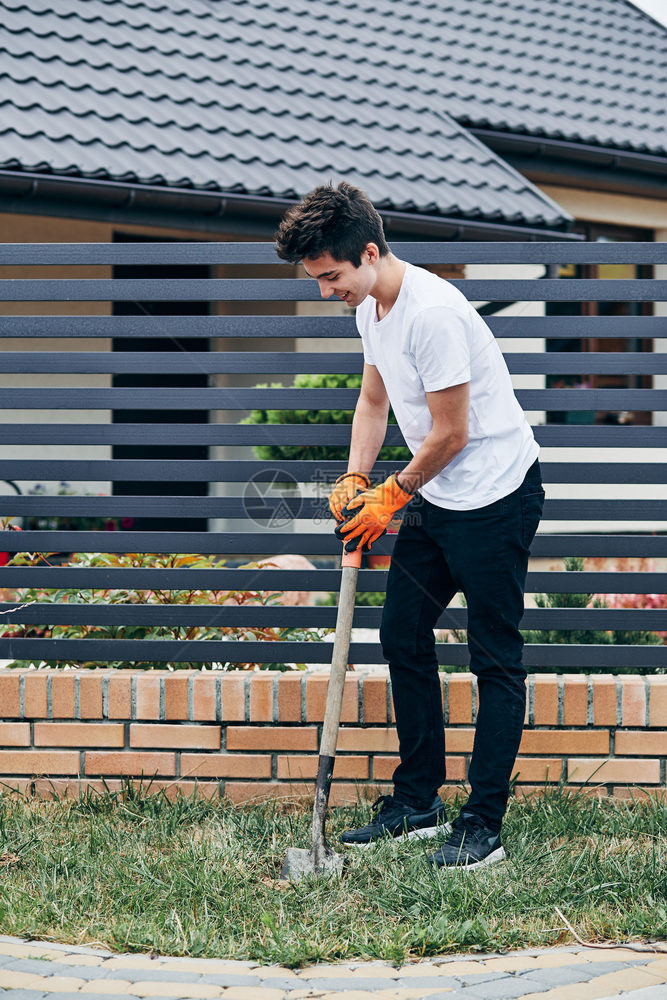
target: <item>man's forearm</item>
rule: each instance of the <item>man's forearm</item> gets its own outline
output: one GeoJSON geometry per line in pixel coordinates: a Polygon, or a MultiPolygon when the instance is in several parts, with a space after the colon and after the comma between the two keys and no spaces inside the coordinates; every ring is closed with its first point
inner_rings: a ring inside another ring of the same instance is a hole
{"type": "Polygon", "coordinates": [[[361,404],[357,404],[352,423],[351,440],[348,464],[348,471],[356,471],[366,473],[370,473],[376,460],[386,434],[388,413],[375,407],[371,407],[361,404]]]}
{"type": "Polygon", "coordinates": [[[433,428],[426,437],[408,465],[397,476],[398,483],[406,492],[413,493],[440,472],[462,449],[466,443],[459,436],[444,436],[433,428]]]}

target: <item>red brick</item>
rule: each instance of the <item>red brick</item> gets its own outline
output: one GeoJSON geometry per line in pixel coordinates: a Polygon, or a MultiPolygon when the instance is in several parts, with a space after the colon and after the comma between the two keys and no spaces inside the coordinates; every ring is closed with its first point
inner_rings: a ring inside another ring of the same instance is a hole
{"type": "Polygon", "coordinates": [[[667,727],[667,675],[658,675],[660,676],[651,677],[649,682],[650,686],[649,706],[650,714],[649,725],[652,727],[656,726],[667,727]]]}
{"type": "Polygon", "coordinates": [[[271,778],[271,756],[262,754],[230,754],[226,753],[206,754],[184,753],[181,756],[181,776],[186,776],[226,778],[271,778]]]}
{"type": "Polygon", "coordinates": [[[519,749],[519,754],[609,754],[609,732],[605,730],[556,730],[524,730],[519,749]]]}
{"type": "MultiPolygon", "coordinates": [[[[517,784],[515,787],[515,796],[517,800],[526,799],[545,795],[551,786],[542,784],[538,785],[526,784],[527,785],[517,784]]],[[[608,797],[607,789],[603,786],[589,787],[569,787],[563,784],[562,789],[565,795],[584,795],[599,798],[604,798],[608,797]]]]}
{"type": "Polygon", "coordinates": [[[155,720],[159,719],[160,689],[161,672],[155,671],[147,671],[136,675],[136,719],[150,719],[155,720]]]}
{"type": "Polygon", "coordinates": [[[273,725],[253,727],[229,726],[227,730],[227,738],[226,745],[228,750],[316,750],[318,746],[318,735],[315,727],[281,727],[273,725]]]}
{"type": "Polygon", "coordinates": [[[605,760],[581,758],[571,758],[568,762],[568,782],[581,783],[589,779],[593,784],[606,783],[657,783],[660,779],[660,762],[656,760],[642,760],[614,758],[610,760],[605,760]]]}
{"type": "MultiPolygon", "coordinates": [[[[289,798],[294,800],[295,804],[301,802],[304,806],[312,807],[314,788],[313,782],[278,782],[226,781],[225,786],[225,797],[235,804],[255,802],[272,798],[289,798]]],[[[374,784],[360,785],[344,782],[333,782],[331,789],[329,802],[331,806],[352,805],[362,799],[366,800],[375,798],[388,789],[374,784]]]]}
{"type": "Polygon", "coordinates": [[[339,731],[337,750],[344,751],[382,753],[391,753],[398,751],[398,738],[395,729],[381,728],[357,728],[345,727],[339,731]]]}
{"type": "Polygon", "coordinates": [[[86,755],[85,766],[85,774],[98,774],[139,775],[150,776],[154,774],[175,775],[175,754],[163,752],[120,752],[88,751],[86,755]]]}
{"type": "Polygon", "coordinates": [[[75,677],[73,672],[54,671],[51,681],[52,718],[57,719],[73,719],[75,706],[75,677]]]}
{"type": "Polygon", "coordinates": [[[387,722],[387,681],[385,677],[378,677],[366,676],[363,680],[363,717],[366,724],[387,722]]]}
{"type": "Polygon", "coordinates": [[[448,783],[443,785],[437,790],[437,794],[446,802],[451,802],[457,798],[460,800],[462,795],[465,797],[469,795],[471,790],[469,784],[460,781],[455,783],[448,783]]]}
{"type": "Polygon", "coordinates": [[[613,797],[626,800],[640,800],[653,799],[663,801],[667,798],[667,791],[664,787],[656,788],[644,788],[637,786],[613,786],[613,797]]]}
{"type": "Polygon", "coordinates": [[[25,675],[25,681],[24,718],[46,718],[47,712],[47,678],[45,673],[42,672],[38,673],[29,673],[25,675]]]}
{"type": "Polygon", "coordinates": [[[596,676],[592,677],[593,696],[593,718],[595,726],[604,725],[615,726],[617,722],[617,688],[615,676],[611,677],[596,676]]]}
{"type": "Polygon", "coordinates": [[[274,680],[279,672],[266,670],[252,675],[250,686],[250,722],[273,722],[273,698],[274,680]]]}
{"type": "Polygon", "coordinates": [[[55,746],[84,748],[90,746],[122,747],[124,743],[124,724],[112,723],[104,723],[100,724],[83,722],[36,722],[34,726],[34,746],[55,746]]]}
{"type": "Polygon", "coordinates": [[[0,774],[22,774],[29,775],[46,774],[79,774],[79,753],[75,751],[0,750],[0,774]]]}
{"type": "Polygon", "coordinates": [[[22,799],[30,796],[32,782],[32,778],[9,778],[2,776],[0,779],[0,793],[5,796],[13,800],[22,799]]]}
{"type": "Polygon", "coordinates": [[[88,718],[101,719],[103,715],[102,682],[102,672],[85,671],[79,674],[79,705],[80,717],[84,719],[88,718]]]}
{"type": "Polygon", "coordinates": [[[448,675],[448,692],[449,724],[466,723],[472,723],[472,673],[453,673],[448,675]]]}
{"type": "Polygon", "coordinates": [[[302,684],[302,674],[298,672],[281,672],[278,683],[278,706],[280,722],[302,722],[301,700],[302,684]]]}
{"type": "MultiPolygon", "coordinates": [[[[88,789],[98,792],[102,797],[109,792],[120,792],[127,783],[117,779],[92,779],[81,778],[76,780],[68,779],[36,779],[35,784],[35,796],[41,799],[64,798],[78,799],[88,789]]],[[[142,788],[145,794],[164,794],[170,799],[189,797],[196,792],[197,796],[209,799],[218,797],[219,782],[182,781],[178,778],[174,781],[146,780],[136,779],[131,781],[132,787],[136,789],[142,788]]]]}
{"type": "MultiPolygon", "coordinates": [[[[277,778],[287,780],[314,779],[317,773],[318,759],[315,755],[293,755],[285,756],[280,754],[277,758],[277,778]]],[[[344,779],[369,779],[369,762],[367,756],[352,756],[337,756],[334,763],[333,778],[344,779]]]]}
{"type": "Polygon", "coordinates": [[[518,775],[518,782],[528,782],[543,781],[556,782],[560,780],[562,771],[562,758],[526,757],[518,757],[512,770],[512,777],[518,775]]]}
{"type": "Polygon", "coordinates": [[[473,748],[475,729],[473,728],[446,727],[445,732],[445,742],[446,752],[453,752],[460,753],[471,752],[473,748]]]}
{"type": "Polygon", "coordinates": [[[108,689],[108,717],[111,719],[116,719],[131,720],[131,674],[112,673],[109,678],[108,689]]]}
{"type": "Polygon", "coordinates": [[[189,671],[178,671],[178,673],[171,673],[165,676],[165,720],[188,721],[188,685],[189,671]]]}
{"type": "Polygon", "coordinates": [[[588,680],[586,676],[581,676],[566,674],[564,678],[563,719],[565,725],[587,725],[588,680]]]}
{"type": "Polygon", "coordinates": [[[20,678],[19,674],[12,671],[2,671],[0,674],[0,716],[4,718],[20,717],[20,678]]]}
{"type": "Polygon", "coordinates": [[[223,674],[221,678],[222,688],[222,721],[245,721],[245,692],[246,672],[238,672],[223,674]]]}
{"type": "Polygon", "coordinates": [[[207,672],[194,675],[193,683],[193,717],[195,721],[216,721],[216,695],[217,677],[207,672]]]}
{"type": "Polygon", "coordinates": [[[620,755],[642,755],[667,756],[667,732],[635,731],[629,731],[617,730],[615,738],[615,754],[620,755]]]}
{"type": "Polygon", "coordinates": [[[0,723],[0,746],[7,747],[11,747],[30,746],[30,723],[8,722],[5,723],[0,723]]]}
{"type": "MultiPolygon", "coordinates": [[[[400,758],[396,757],[375,755],[373,758],[373,779],[380,781],[391,781],[396,767],[400,763],[400,758]]],[[[465,757],[448,754],[446,756],[446,781],[464,781],[466,777],[466,766],[465,757]]]]}
{"type": "MultiPolygon", "coordinates": [[[[310,676],[306,677],[306,722],[322,721],[324,717],[329,678],[329,673],[321,675],[310,676]]],[[[358,721],[358,678],[348,672],[345,681],[340,721],[346,723],[358,721]]]]}
{"type": "Polygon", "coordinates": [[[534,725],[558,725],[558,680],[556,674],[546,673],[535,675],[533,679],[534,689],[534,725]]]}
{"type": "Polygon", "coordinates": [[[220,748],[220,733],[221,727],[217,725],[203,725],[149,724],[131,723],[130,728],[130,746],[138,748],[153,747],[176,749],[196,748],[216,750],[220,748]]]}
{"type": "Polygon", "coordinates": [[[622,695],[622,726],[644,726],[646,717],[646,691],[643,677],[635,675],[620,675],[622,695]]]}

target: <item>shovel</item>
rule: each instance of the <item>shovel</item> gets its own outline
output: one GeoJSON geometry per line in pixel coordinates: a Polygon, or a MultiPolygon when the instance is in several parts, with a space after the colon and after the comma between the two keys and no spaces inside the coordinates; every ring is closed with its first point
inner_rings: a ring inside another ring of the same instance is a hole
{"type": "Polygon", "coordinates": [[[362,550],[358,548],[349,553],[343,552],[341,560],[341,584],[331,665],[322,735],[320,743],[312,824],[312,849],[292,848],[288,849],[281,873],[281,879],[298,880],[309,874],[323,872],[341,874],[345,858],[335,853],[327,843],[325,835],[325,822],[335,757],[346,671],[347,667],[358,571],[361,564],[362,550]]]}

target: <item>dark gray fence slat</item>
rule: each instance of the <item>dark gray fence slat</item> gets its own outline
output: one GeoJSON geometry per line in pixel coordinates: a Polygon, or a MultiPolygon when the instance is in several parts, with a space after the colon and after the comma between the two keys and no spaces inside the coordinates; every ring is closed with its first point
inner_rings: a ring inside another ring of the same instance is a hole
{"type": "MultiPolygon", "coordinates": [[[[333,533],[296,532],[292,533],[241,532],[151,532],[135,531],[110,532],[59,530],[25,530],[21,532],[0,530],[0,552],[95,552],[116,553],[135,552],[216,554],[228,557],[241,556],[266,558],[287,551],[308,556],[332,556],[338,559],[341,553],[340,543],[333,533]]],[[[609,557],[654,557],[667,556],[667,534],[548,534],[538,532],[531,546],[532,557],[604,556],[609,557]]],[[[385,534],[373,544],[373,553],[379,555],[392,554],[396,535],[385,534]]]]}
{"type": "MultiPolygon", "coordinates": [[[[178,352],[60,352],[3,352],[0,356],[0,372],[17,373],[170,373],[175,374],[226,373],[287,374],[310,373],[361,373],[363,369],[363,356],[360,350],[354,353],[292,352],[228,352],[224,351],[188,353],[178,352]]],[[[592,352],[570,353],[539,353],[522,354],[506,353],[504,357],[510,372],[514,374],[554,373],[561,374],[667,374],[667,353],[631,352],[604,353],[592,352]]]]}
{"type": "MultiPolygon", "coordinates": [[[[73,481],[90,481],[221,482],[238,482],[247,484],[251,479],[255,482],[298,484],[318,484],[321,496],[326,499],[336,478],[348,469],[345,461],[290,460],[137,460],[125,459],[103,460],[32,460],[8,459],[2,463],[2,472],[8,480],[73,481]]],[[[541,464],[543,482],[548,483],[658,484],[667,483],[667,464],[615,462],[603,463],[575,462],[543,462],[541,464]]],[[[375,462],[371,479],[379,482],[395,470],[396,461],[375,462]]]]}
{"type": "MultiPolygon", "coordinates": [[[[336,607],[227,606],[128,604],[113,605],[49,604],[41,603],[26,607],[18,603],[0,603],[0,613],[5,624],[160,626],[171,627],[196,625],[202,627],[286,627],[335,628],[337,611],[336,607]]],[[[534,629],[592,630],[607,629],[655,631],[667,631],[667,610],[603,609],[527,609],[521,621],[521,630],[534,629]]],[[[380,628],[383,608],[356,606],[352,626],[360,628],[380,628]]],[[[449,608],[437,619],[436,628],[466,629],[468,621],[467,608],[449,608]]]]}
{"type": "MultiPolygon", "coordinates": [[[[50,279],[0,279],[0,301],[243,301],[313,301],[321,298],[317,281],[306,279],[252,279],[248,278],[226,279],[50,279]]],[[[531,279],[457,279],[450,282],[463,292],[469,300],[510,301],[667,301],[667,280],[653,279],[531,279]]]]}
{"type": "MultiPolygon", "coordinates": [[[[142,264],[146,265],[195,264],[281,264],[272,242],[217,242],[211,241],[186,243],[89,243],[85,244],[63,243],[0,244],[0,264],[4,266],[142,264]]],[[[564,243],[540,242],[488,242],[470,243],[397,241],[389,244],[396,255],[413,263],[559,263],[667,263],[667,250],[664,243],[638,242],[609,243],[589,242],[564,243]]]]}
{"type": "MultiPolygon", "coordinates": [[[[168,336],[183,337],[183,324],[181,316],[36,316],[0,316],[0,337],[40,338],[123,337],[146,339],[168,336]]],[[[488,316],[484,320],[497,337],[516,339],[542,337],[566,339],[587,338],[667,338],[667,316],[604,317],[596,316],[488,316]]],[[[354,316],[290,316],[280,315],[236,316],[214,315],[188,317],[188,337],[213,338],[266,338],[301,337],[339,339],[358,338],[354,316]]]]}
{"type": "MultiPolygon", "coordinates": [[[[178,590],[201,589],[223,591],[233,589],[268,590],[329,591],[338,590],[340,583],[340,570],[320,569],[311,570],[249,569],[179,569],[80,567],[0,567],[0,587],[21,587],[68,588],[178,590]]],[[[526,591],[532,593],[545,591],[556,593],[660,593],[665,579],[664,574],[652,572],[549,572],[528,572],[526,591]]],[[[358,591],[380,591],[385,589],[387,575],[383,570],[359,570],[358,591]]]]}
{"type": "MultiPolygon", "coordinates": [[[[297,409],[354,409],[358,395],[358,389],[327,389],[284,388],[274,389],[226,388],[101,388],[65,388],[4,389],[0,397],[0,409],[174,409],[178,410],[207,409],[243,410],[256,408],[297,409]]],[[[515,395],[524,409],[569,411],[582,410],[667,410],[667,390],[657,389],[517,389],[515,395]]]]}
{"type": "MultiPolygon", "coordinates": [[[[202,517],[221,517],[251,519],[256,522],[272,521],[274,530],[284,525],[289,516],[295,519],[331,517],[325,496],[320,500],[298,497],[263,498],[254,493],[246,497],[197,497],[195,506],[191,496],[21,496],[14,494],[0,496],[0,515],[15,517],[27,515],[47,515],[132,517],[137,516],[197,518],[202,517]]],[[[558,500],[546,498],[542,520],[629,520],[642,521],[667,520],[667,500],[620,500],[570,499],[558,500]]]]}
{"type": "MultiPolygon", "coordinates": [[[[176,662],[227,663],[278,662],[331,663],[332,645],[327,642],[271,642],[200,640],[165,640],[0,638],[0,654],[2,658],[60,660],[67,658],[80,662],[120,660],[131,662],[176,662]]],[[[527,644],[524,648],[523,662],[528,667],[571,667],[576,665],[607,668],[610,672],[619,667],[658,668],[667,665],[667,646],[635,646],[555,645],[527,644]]],[[[448,665],[465,665],[470,662],[466,644],[437,643],[436,648],[438,663],[448,665]]],[[[380,643],[351,643],[349,651],[350,663],[377,663],[383,661],[380,643]]]]}
{"type": "MultiPolygon", "coordinates": [[[[133,444],[139,441],[145,444],[171,444],[230,445],[245,446],[253,444],[328,445],[350,445],[351,425],[306,425],[170,424],[56,424],[0,423],[0,444],[133,444]]],[[[533,425],[533,431],[538,442],[545,447],[652,448],[667,447],[667,427],[655,426],[566,425],[533,425]]],[[[383,444],[405,445],[397,425],[389,425],[383,444]]]]}

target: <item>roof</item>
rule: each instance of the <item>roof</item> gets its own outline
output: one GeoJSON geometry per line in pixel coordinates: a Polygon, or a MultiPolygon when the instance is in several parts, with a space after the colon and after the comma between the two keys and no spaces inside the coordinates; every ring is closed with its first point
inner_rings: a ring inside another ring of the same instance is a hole
{"type": "Polygon", "coordinates": [[[456,0],[363,0],[173,0],[71,0],[57,12],[39,0],[0,0],[0,136],[4,169],[296,199],[321,182],[344,178],[363,187],[380,209],[553,228],[567,227],[572,217],[466,129],[466,124],[664,151],[665,51],[667,32],[622,0],[456,0]]]}

